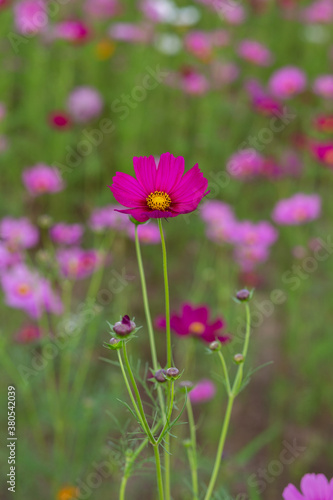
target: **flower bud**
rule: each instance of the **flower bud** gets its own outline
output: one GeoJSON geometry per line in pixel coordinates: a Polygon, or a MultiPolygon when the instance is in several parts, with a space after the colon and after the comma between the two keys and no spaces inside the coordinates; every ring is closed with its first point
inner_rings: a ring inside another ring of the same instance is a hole
{"type": "Polygon", "coordinates": [[[209,345],[209,349],[212,351],[217,351],[221,349],[221,342],[217,340],[212,342],[209,345]]]}
{"type": "Polygon", "coordinates": [[[181,383],[180,381],[179,388],[181,389],[185,392],[187,392],[187,393],[191,391],[193,387],[193,383],[190,381],[182,381],[181,383]]]}
{"type": "Polygon", "coordinates": [[[162,383],[166,382],[167,378],[166,377],[167,373],[166,370],[162,369],[160,369],[155,372],[154,377],[157,382],[162,383]]]}
{"type": "Polygon", "coordinates": [[[132,321],[130,319],[128,315],[124,315],[126,316],[123,316],[122,320],[118,322],[113,326],[113,330],[115,334],[121,337],[125,337],[127,336],[135,330],[136,326],[136,324],[132,321]]]}
{"type": "Polygon", "coordinates": [[[123,344],[123,342],[113,337],[109,340],[108,344],[106,341],[104,344],[105,347],[111,350],[117,350],[122,348],[123,344]]]}
{"type": "Polygon", "coordinates": [[[236,297],[238,301],[243,302],[250,300],[251,296],[251,292],[246,289],[242,289],[236,293],[236,297]]]}
{"type": "Polygon", "coordinates": [[[40,228],[45,229],[46,229],[50,228],[53,222],[53,221],[52,217],[46,214],[45,214],[38,216],[38,220],[37,222],[40,228]]]}
{"type": "Polygon", "coordinates": [[[242,364],[244,361],[244,356],[242,354],[238,353],[239,354],[235,354],[233,358],[235,363],[238,364],[242,364]]]}
{"type": "Polygon", "coordinates": [[[179,370],[175,367],[171,367],[167,369],[166,373],[168,377],[173,378],[178,377],[179,374],[179,370]]]}

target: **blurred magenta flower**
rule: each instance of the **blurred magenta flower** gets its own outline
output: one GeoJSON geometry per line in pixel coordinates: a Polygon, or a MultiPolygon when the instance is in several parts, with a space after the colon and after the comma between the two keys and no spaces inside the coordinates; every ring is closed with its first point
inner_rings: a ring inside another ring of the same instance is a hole
{"type": "Polygon", "coordinates": [[[308,23],[315,24],[330,24],[333,20],[333,5],[332,0],[316,0],[306,7],[301,10],[300,16],[302,20],[308,23]]]}
{"type": "Polygon", "coordinates": [[[241,58],[245,60],[260,66],[268,66],[273,62],[273,57],[269,49],[262,44],[254,40],[245,39],[247,40],[241,41],[238,47],[238,53],[241,58]]]}
{"type": "Polygon", "coordinates": [[[222,86],[230,84],[238,78],[239,74],[239,69],[237,65],[231,62],[226,62],[216,59],[212,61],[211,68],[211,73],[213,86],[218,88],[222,86]]]}
{"type": "Polygon", "coordinates": [[[238,25],[243,23],[245,19],[245,11],[242,5],[240,5],[237,1],[231,0],[196,0],[197,2],[205,5],[210,8],[223,20],[233,25],[238,25]]]}
{"type": "Polygon", "coordinates": [[[119,212],[119,209],[122,209],[121,205],[116,205],[114,204],[94,209],[90,217],[89,221],[89,225],[92,230],[97,232],[101,232],[107,229],[113,229],[117,231],[126,231],[132,224],[128,218],[124,218],[119,212]]]}
{"type": "Polygon", "coordinates": [[[333,75],[328,74],[326,75],[321,75],[316,78],[313,84],[313,89],[314,93],[324,98],[328,99],[332,99],[333,97],[333,75]]]}
{"type": "Polygon", "coordinates": [[[151,39],[152,35],[152,31],[142,26],[132,23],[115,23],[110,27],[109,31],[109,35],[113,40],[117,40],[132,43],[136,42],[139,43],[146,43],[151,39]]]}
{"type": "Polygon", "coordinates": [[[315,128],[321,132],[332,134],[333,132],[333,115],[318,115],[314,121],[314,124],[315,128]]]}
{"type": "Polygon", "coordinates": [[[65,40],[76,43],[80,43],[84,42],[89,38],[90,32],[89,28],[83,21],[79,20],[66,20],[61,22],[54,25],[52,34],[54,38],[65,40]]]}
{"type": "Polygon", "coordinates": [[[255,110],[264,115],[274,115],[278,112],[282,112],[282,105],[277,99],[270,95],[256,79],[249,79],[245,84],[245,89],[249,94],[252,100],[252,104],[255,110]]]}
{"type": "Polygon", "coordinates": [[[212,55],[212,51],[213,41],[212,37],[209,33],[202,31],[196,30],[198,31],[191,31],[186,34],[184,40],[185,47],[189,52],[193,54],[197,57],[203,60],[208,61],[212,55]]]}
{"type": "Polygon", "coordinates": [[[161,156],[157,167],[153,156],[145,157],[134,157],[133,161],[136,178],[118,171],[113,179],[113,185],[109,186],[114,196],[119,203],[130,208],[125,210],[116,210],[122,213],[130,215],[140,222],[144,222],[151,218],[169,218],[194,211],[204,196],[207,194],[208,181],[204,177],[197,164],[184,175],[184,157],[175,157],[169,153],[165,153],[161,156]]]}
{"type": "Polygon", "coordinates": [[[196,404],[211,401],[209,400],[213,399],[216,393],[216,386],[211,380],[207,379],[203,379],[197,383],[191,390],[188,395],[189,398],[192,404],[196,404]]]}
{"type": "Polygon", "coordinates": [[[320,143],[313,143],[311,146],[311,150],[314,155],[316,158],[318,160],[324,164],[331,168],[333,168],[333,143],[331,140],[330,142],[320,143]]]}
{"type": "Polygon", "coordinates": [[[209,91],[209,82],[207,78],[202,74],[198,72],[192,68],[186,69],[181,72],[181,78],[180,85],[183,90],[188,94],[195,95],[202,95],[209,91]]]}
{"type": "Polygon", "coordinates": [[[82,237],[84,230],[82,225],[78,224],[74,224],[56,223],[50,230],[50,236],[53,241],[58,244],[63,245],[71,245],[79,243],[82,237]]]}
{"type": "Polygon", "coordinates": [[[236,152],[228,159],[226,168],[229,174],[234,177],[241,179],[250,179],[259,174],[261,171],[263,165],[264,159],[255,149],[251,148],[247,148],[236,152]]]}
{"type": "Polygon", "coordinates": [[[22,261],[23,259],[22,255],[18,252],[14,250],[15,251],[11,251],[6,245],[6,244],[0,241],[0,272],[5,269],[22,261]]]}
{"type": "Polygon", "coordinates": [[[269,88],[272,94],[276,97],[282,99],[288,99],[304,91],[306,86],[306,77],[303,71],[297,67],[291,66],[286,66],[274,72],[269,81],[269,88]]]}
{"type": "MultiPolygon", "coordinates": [[[[204,305],[197,306],[185,302],[182,306],[180,315],[172,313],[170,321],[171,328],[178,336],[192,336],[197,337],[208,343],[210,343],[217,339],[224,343],[228,342],[230,340],[230,336],[221,332],[225,326],[224,318],[219,317],[214,320],[210,320],[210,310],[208,306],[204,305]]],[[[156,326],[161,329],[166,328],[166,322],[165,317],[161,316],[156,319],[156,326]]]]}
{"type": "Polygon", "coordinates": [[[28,168],[23,171],[22,178],[24,184],[26,188],[31,195],[36,196],[46,193],[53,193],[61,191],[64,187],[60,172],[57,168],[48,166],[44,164],[38,164],[30,168],[28,168]]]}
{"type": "Polygon", "coordinates": [[[227,204],[218,200],[208,200],[203,202],[200,208],[200,215],[202,219],[206,222],[211,224],[215,223],[218,224],[226,220],[235,220],[233,209],[227,204]]]}
{"type": "Polygon", "coordinates": [[[68,110],[72,117],[75,122],[80,123],[84,123],[88,122],[93,119],[97,118],[101,114],[103,107],[103,100],[99,92],[95,88],[87,86],[82,86],[80,87],[76,87],[70,94],[68,98],[67,103],[68,110]]]}
{"type": "Polygon", "coordinates": [[[309,195],[301,193],[297,193],[289,198],[280,200],[276,205],[273,211],[272,218],[278,225],[296,225],[315,220],[319,217],[321,210],[321,199],[319,195],[315,194],[309,195]]]}
{"type": "Polygon", "coordinates": [[[14,13],[15,25],[18,32],[22,35],[28,35],[35,34],[40,32],[46,28],[48,21],[48,17],[47,13],[46,4],[44,0],[22,0],[14,4],[14,13]]]}
{"type": "Polygon", "coordinates": [[[53,128],[60,129],[68,129],[70,125],[70,119],[66,112],[60,111],[53,111],[48,115],[48,120],[50,124],[53,128]]]}
{"type": "Polygon", "coordinates": [[[62,310],[62,304],[60,298],[53,291],[50,284],[46,279],[42,277],[36,272],[31,270],[24,264],[19,264],[5,272],[1,278],[1,283],[5,296],[5,301],[8,306],[24,310],[28,314],[35,319],[40,318],[44,311],[56,314],[61,314],[62,310]]]}
{"type": "Polygon", "coordinates": [[[120,12],[120,5],[118,0],[86,0],[84,5],[84,9],[87,14],[92,17],[98,19],[104,19],[112,17],[116,15],[120,12]]]}
{"type": "Polygon", "coordinates": [[[29,248],[33,247],[38,243],[39,237],[39,233],[37,228],[32,224],[28,218],[21,218],[17,219],[8,216],[3,218],[0,222],[0,237],[6,245],[7,248],[14,252],[20,249],[29,248]]]}
{"type": "Polygon", "coordinates": [[[258,246],[258,245],[266,247],[274,244],[278,238],[278,232],[270,223],[265,221],[261,221],[256,223],[246,220],[238,223],[236,227],[236,233],[234,236],[234,242],[239,245],[246,246],[258,246]]]}
{"type": "Polygon", "coordinates": [[[141,0],[139,4],[140,9],[147,18],[154,22],[163,23],[173,23],[177,19],[178,11],[176,6],[173,1],[167,0],[141,0]]]}
{"type": "Polygon", "coordinates": [[[21,343],[30,343],[40,339],[41,337],[41,331],[37,325],[30,324],[24,326],[19,330],[15,336],[15,338],[16,342],[21,343]]]}
{"type": "Polygon", "coordinates": [[[93,249],[87,250],[77,247],[73,247],[66,249],[61,249],[57,251],[57,259],[60,266],[60,270],[63,276],[70,279],[83,279],[94,273],[103,263],[105,257],[99,252],[93,249]]]}
{"type": "MultiPolygon", "coordinates": [[[[146,244],[158,244],[161,240],[160,233],[159,229],[157,225],[151,222],[137,226],[138,233],[138,237],[140,242],[146,244]]],[[[135,227],[132,223],[128,228],[128,233],[131,239],[135,240],[135,227]]]]}
{"type": "Polygon", "coordinates": [[[330,481],[322,474],[316,474],[310,473],[303,476],[301,480],[301,493],[293,484],[289,484],[284,490],[282,494],[284,500],[333,500],[333,477],[330,481]]]}
{"type": "Polygon", "coordinates": [[[234,252],[234,259],[239,265],[242,271],[248,273],[253,271],[257,265],[267,260],[269,256],[269,250],[268,246],[259,244],[257,245],[252,245],[236,246],[234,252]]]}

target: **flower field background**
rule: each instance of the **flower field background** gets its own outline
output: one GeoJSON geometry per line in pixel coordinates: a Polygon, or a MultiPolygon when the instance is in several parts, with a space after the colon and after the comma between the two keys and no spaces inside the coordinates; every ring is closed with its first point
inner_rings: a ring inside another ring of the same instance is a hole
{"type": "MultiPolygon", "coordinates": [[[[117,203],[110,189],[117,171],[134,175],[132,157],[153,156],[157,161],[165,151],[185,158],[185,172],[198,163],[210,190],[195,211],[162,221],[168,252],[173,357],[182,379],[194,383],[191,399],[197,431],[200,492],[207,485],[212,469],[226,401],[219,364],[207,347],[217,337],[231,371],[236,367],[232,357],[241,351],[244,338],[244,311],[233,299],[238,289],[255,289],[251,300],[252,334],[245,373],[252,378],[235,403],[214,499],[279,500],[288,483],[298,484],[303,475],[310,472],[332,475],[333,462],[332,431],[332,308],[333,236],[332,232],[333,104],[333,1],[255,0],[243,3],[226,0],[171,1],[59,0],[0,0],[1,58],[0,99],[0,151],[2,195],[0,200],[1,366],[1,400],[5,409],[8,385],[16,388],[17,447],[15,495],[7,489],[8,450],[3,444],[0,454],[2,472],[1,498],[25,500],[117,499],[123,472],[142,439],[131,413],[116,355],[102,345],[110,340],[109,327],[126,314],[142,327],[128,348],[147,409],[155,386],[151,380],[151,358],[132,223],[117,203]]],[[[160,232],[154,219],[138,228],[160,366],[165,365],[165,319],[160,232]]],[[[187,461],[188,431],[185,411],[172,429],[172,499],[192,499],[187,461]]],[[[146,447],[134,463],[126,491],[128,499],[156,499],[154,463],[146,447]]],[[[2,443],[6,442],[7,412],[1,410],[2,443]]]]}

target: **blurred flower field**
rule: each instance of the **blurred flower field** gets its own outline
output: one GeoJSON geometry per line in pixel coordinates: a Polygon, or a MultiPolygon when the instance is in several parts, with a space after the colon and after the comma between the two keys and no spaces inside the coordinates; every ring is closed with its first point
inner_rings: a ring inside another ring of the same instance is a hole
{"type": "Polygon", "coordinates": [[[333,342],[330,328],[333,263],[332,203],[333,132],[333,0],[248,0],[0,0],[1,57],[0,100],[0,151],[2,196],[0,200],[1,370],[1,499],[37,500],[119,499],[228,500],[333,500],[333,485],[326,482],[333,476],[332,415],[333,342]],[[12,449],[7,446],[10,429],[16,431],[12,449]]]}

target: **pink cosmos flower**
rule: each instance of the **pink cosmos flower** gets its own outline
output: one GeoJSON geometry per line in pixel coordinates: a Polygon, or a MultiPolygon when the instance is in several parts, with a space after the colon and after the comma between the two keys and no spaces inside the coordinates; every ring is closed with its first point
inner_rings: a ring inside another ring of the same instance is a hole
{"type": "Polygon", "coordinates": [[[273,115],[278,112],[282,111],[282,106],[279,101],[269,94],[256,79],[252,79],[246,82],[245,87],[247,91],[252,99],[252,103],[255,110],[265,115],[273,115]]]}
{"type": "Polygon", "coordinates": [[[204,202],[203,202],[200,208],[200,215],[202,219],[206,222],[210,224],[218,224],[226,220],[235,220],[233,209],[227,204],[218,200],[209,200],[204,202]]]}
{"type": "Polygon", "coordinates": [[[238,53],[240,57],[254,64],[261,66],[269,66],[272,62],[273,58],[271,53],[267,47],[258,42],[254,40],[243,40],[238,47],[238,53]]]}
{"type": "Polygon", "coordinates": [[[84,5],[84,9],[87,13],[90,16],[97,19],[104,19],[112,17],[116,15],[120,12],[120,6],[118,0],[86,0],[84,5]]]}
{"type": "Polygon", "coordinates": [[[6,217],[1,220],[0,225],[0,237],[5,243],[7,248],[14,252],[17,250],[25,248],[30,248],[36,245],[39,239],[39,233],[37,228],[26,218],[21,218],[17,219],[10,217],[6,217]]]}
{"type": "Polygon", "coordinates": [[[104,257],[97,251],[93,249],[89,250],[84,250],[78,247],[73,247],[71,248],[58,250],[57,255],[57,259],[60,266],[60,269],[63,276],[70,279],[84,279],[92,274],[100,267],[104,260],[104,257]]]}
{"type": "Polygon", "coordinates": [[[15,25],[17,30],[20,34],[25,35],[35,34],[40,32],[47,26],[48,22],[48,18],[46,6],[44,0],[21,0],[14,5],[14,11],[15,25]]]}
{"type": "Polygon", "coordinates": [[[82,42],[86,41],[90,34],[90,30],[86,24],[80,20],[67,20],[56,24],[53,28],[53,37],[71,42],[82,42]]]}
{"type": "Polygon", "coordinates": [[[315,474],[311,473],[305,475],[301,480],[301,493],[293,484],[289,484],[284,490],[282,495],[284,500],[333,500],[333,477],[329,482],[326,477],[322,474],[315,474]]]}
{"type": "Polygon", "coordinates": [[[321,200],[320,196],[315,194],[309,195],[301,193],[298,193],[287,199],[283,199],[278,202],[273,211],[272,218],[278,225],[297,225],[312,221],[319,217],[321,210],[321,200]]]}
{"type": "Polygon", "coordinates": [[[168,218],[194,211],[204,196],[207,194],[208,181],[204,177],[197,164],[184,175],[184,158],[180,156],[176,158],[171,153],[165,153],[161,156],[157,167],[153,156],[145,157],[134,157],[133,161],[136,178],[124,173],[117,172],[113,180],[113,185],[109,186],[114,196],[119,203],[130,208],[117,211],[130,215],[140,222],[144,222],[151,218],[168,218]]]}
{"type": "Polygon", "coordinates": [[[242,270],[247,273],[253,271],[257,265],[267,260],[269,256],[269,250],[267,246],[258,244],[260,245],[242,246],[237,246],[234,251],[234,257],[235,261],[239,264],[242,270]]]}
{"type": "Polygon", "coordinates": [[[275,97],[283,99],[288,99],[300,93],[305,90],[306,84],[306,77],[303,71],[296,67],[292,66],[286,66],[274,72],[269,81],[269,87],[271,92],[275,97]]]}
{"type": "Polygon", "coordinates": [[[92,230],[96,232],[101,232],[107,229],[114,229],[117,231],[127,231],[132,224],[128,218],[124,218],[119,212],[122,207],[119,205],[113,204],[115,205],[109,205],[95,209],[90,216],[89,225],[92,230]]]}
{"type": "Polygon", "coordinates": [[[206,93],[209,89],[209,83],[206,77],[202,74],[192,69],[186,70],[181,73],[181,80],[180,85],[183,90],[188,94],[195,95],[202,95],[206,93]]]}
{"type": "Polygon", "coordinates": [[[38,164],[34,166],[23,171],[22,178],[24,185],[31,195],[36,196],[46,193],[53,193],[61,191],[64,187],[60,172],[57,168],[48,166],[44,164],[38,164]]]}
{"type": "Polygon", "coordinates": [[[323,143],[313,143],[311,146],[311,150],[317,160],[331,168],[333,168],[333,142],[327,142],[323,143]]]}
{"type": "Polygon", "coordinates": [[[60,299],[53,291],[50,284],[46,279],[42,277],[36,272],[31,270],[23,264],[19,264],[4,273],[1,278],[1,284],[5,294],[5,301],[8,306],[15,308],[21,309],[28,313],[34,319],[40,318],[44,311],[56,314],[61,314],[62,310],[62,304],[60,299]]]}
{"type": "Polygon", "coordinates": [[[135,42],[140,43],[144,43],[148,42],[151,38],[152,32],[151,34],[150,30],[138,25],[129,23],[117,23],[112,25],[109,31],[109,35],[113,40],[117,40],[131,43],[135,42]]]}
{"type": "Polygon", "coordinates": [[[0,273],[4,270],[5,270],[9,267],[18,263],[22,261],[23,259],[22,255],[19,252],[10,250],[5,243],[0,242],[0,273]]]}
{"type": "MultiPolygon", "coordinates": [[[[144,244],[156,244],[160,243],[160,231],[157,225],[151,222],[147,224],[139,225],[137,228],[139,241],[144,244]]],[[[135,228],[133,224],[131,224],[128,229],[128,233],[131,239],[135,240],[135,228]]]]}
{"type": "Polygon", "coordinates": [[[209,400],[213,399],[216,393],[216,386],[211,380],[207,379],[203,379],[197,383],[189,393],[189,398],[192,404],[196,404],[211,401],[209,400]]]}
{"type": "MultiPolygon", "coordinates": [[[[192,336],[197,337],[208,343],[210,343],[217,339],[224,343],[228,342],[230,340],[230,336],[221,332],[225,325],[223,318],[219,317],[215,320],[212,321],[209,319],[210,311],[207,305],[197,306],[186,303],[182,307],[180,315],[176,314],[172,314],[170,320],[171,329],[179,336],[192,336]]],[[[165,317],[160,316],[156,321],[157,328],[164,329],[166,325],[165,317]]]]}
{"type": "Polygon", "coordinates": [[[141,0],[139,7],[140,9],[147,18],[154,22],[173,22],[177,19],[178,11],[174,4],[168,0],[141,0]]]}
{"type": "Polygon", "coordinates": [[[99,92],[95,89],[91,87],[87,86],[81,86],[74,89],[69,96],[67,102],[68,109],[74,121],[78,123],[85,123],[97,117],[101,114],[103,107],[103,101],[101,96],[99,92]]]}
{"type": "Polygon", "coordinates": [[[237,65],[231,62],[225,62],[218,60],[214,60],[211,65],[211,69],[212,79],[214,87],[218,87],[230,84],[234,82],[238,78],[239,74],[239,69],[237,65]]]}
{"type": "Polygon", "coordinates": [[[314,93],[324,98],[328,99],[332,99],[333,97],[333,75],[332,75],[326,74],[328,75],[322,75],[316,78],[313,85],[313,89],[314,93]]]}
{"type": "Polygon", "coordinates": [[[234,238],[235,244],[243,246],[256,246],[260,245],[265,247],[270,246],[275,243],[278,237],[278,231],[269,223],[265,221],[261,221],[257,223],[254,223],[250,221],[243,221],[238,223],[237,228],[237,233],[234,238]]]}
{"type": "Polygon", "coordinates": [[[23,326],[15,336],[15,338],[16,342],[25,344],[28,343],[34,342],[40,339],[42,335],[40,330],[38,326],[30,324],[30,325],[23,326]]]}
{"type": "Polygon", "coordinates": [[[333,133],[333,115],[318,115],[314,121],[314,124],[315,128],[321,132],[328,133],[333,133]]]}
{"type": "Polygon", "coordinates": [[[71,245],[79,243],[82,237],[84,230],[82,225],[78,224],[71,224],[71,225],[63,223],[58,223],[53,226],[50,230],[50,235],[52,240],[56,243],[62,245],[71,245]]]}
{"type": "Polygon", "coordinates": [[[191,31],[184,37],[184,42],[186,49],[197,57],[204,60],[208,60],[212,53],[212,49],[213,41],[211,36],[207,32],[201,31],[191,31]]]}
{"type": "Polygon", "coordinates": [[[308,6],[301,10],[301,19],[308,23],[328,24],[333,21],[333,5],[332,0],[316,0],[308,6]]]}
{"type": "Polygon", "coordinates": [[[254,148],[249,148],[238,151],[231,156],[227,162],[227,170],[230,175],[237,178],[242,179],[250,179],[259,174],[261,171],[264,159],[254,148]]]}

